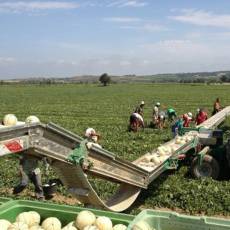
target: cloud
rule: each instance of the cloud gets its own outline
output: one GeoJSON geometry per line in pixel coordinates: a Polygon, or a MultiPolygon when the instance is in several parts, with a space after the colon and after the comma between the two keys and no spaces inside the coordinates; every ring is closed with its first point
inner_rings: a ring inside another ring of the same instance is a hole
{"type": "Polygon", "coordinates": [[[170,30],[166,27],[162,25],[151,23],[144,23],[141,25],[142,24],[138,25],[126,25],[119,27],[122,29],[126,29],[139,31],[152,32],[166,31],[170,30]]]}
{"type": "Polygon", "coordinates": [[[7,64],[12,63],[16,61],[13,57],[0,57],[0,64],[7,64]]]}
{"type": "Polygon", "coordinates": [[[135,17],[106,17],[108,18],[103,18],[104,21],[109,22],[119,23],[122,24],[120,27],[122,29],[134,30],[139,31],[153,32],[158,31],[168,31],[169,29],[162,25],[154,23],[150,21],[135,17]]]}
{"type": "Polygon", "coordinates": [[[148,3],[144,1],[136,0],[115,0],[117,1],[113,1],[106,6],[111,7],[115,7],[113,6],[118,7],[143,7],[147,5],[148,5],[148,3]]]}
{"type": "Polygon", "coordinates": [[[140,18],[132,17],[110,17],[102,19],[105,21],[112,22],[126,23],[133,22],[140,22],[141,20],[140,18]]]}
{"type": "Polygon", "coordinates": [[[10,2],[6,1],[4,2],[0,2],[0,11],[7,12],[11,12],[15,13],[22,12],[39,11],[46,10],[52,10],[63,9],[65,10],[70,9],[74,9],[79,7],[79,5],[73,2],[61,1],[18,1],[10,2]]]}
{"type": "Polygon", "coordinates": [[[170,16],[170,18],[176,21],[192,24],[200,26],[210,26],[217,27],[230,28],[230,14],[216,14],[212,12],[201,10],[188,9],[184,9],[183,11],[182,9],[180,15],[170,16]]]}

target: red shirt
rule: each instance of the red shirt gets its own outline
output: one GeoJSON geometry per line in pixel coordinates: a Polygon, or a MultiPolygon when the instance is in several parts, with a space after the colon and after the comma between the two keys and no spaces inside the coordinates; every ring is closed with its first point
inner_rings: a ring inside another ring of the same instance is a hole
{"type": "Polygon", "coordinates": [[[189,127],[190,124],[192,120],[187,114],[184,114],[183,117],[183,127],[189,127]]]}
{"type": "Polygon", "coordinates": [[[199,113],[196,118],[196,124],[198,125],[202,123],[206,120],[207,120],[208,116],[207,118],[207,113],[203,111],[199,112],[199,113]]]}

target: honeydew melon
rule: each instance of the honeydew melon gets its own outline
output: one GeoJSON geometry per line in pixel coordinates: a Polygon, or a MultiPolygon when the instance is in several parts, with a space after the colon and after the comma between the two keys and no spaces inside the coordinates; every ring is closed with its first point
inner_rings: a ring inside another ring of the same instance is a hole
{"type": "Polygon", "coordinates": [[[29,124],[34,123],[40,122],[39,118],[33,115],[29,116],[28,116],[25,121],[25,122],[29,124]]]}
{"type": "Polygon", "coordinates": [[[160,163],[159,157],[158,157],[155,155],[154,154],[151,161],[155,163],[153,164],[159,165],[157,164],[161,164],[160,163]]]}
{"type": "Polygon", "coordinates": [[[16,222],[12,224],[11,224],[8,228],[7,230],[29,230],[29,229],[28,225],[22,222],[16,222]]]}
{"type": "Polygon", "coordinates": [[[61,222],[55,217],[50,217],[46,219],[42,222],[42,228],[45,230],[61,230],[61,222]]]}
{"type": "Polygon", "coordinates": [[[84,229],[82,230],[99,230],[95,225],[92,225],[84,227],[84,229]]]}
{"type": "Polygon", "coordinates": [[[87,226],[92,225],[94,224],[96,220],[96,216],[91,211],[83,210],[85,211],[81,211],[78,215],[75,221],[75,223],[76,227],[80,229],[81,230],[82,230],[87,226]]]}
{"type": "Polygon", "coordinates": [[[3,124],[6,126],[12,126],[16,125],[18,120],[17,121],[17,117],[13,114],[8,114],[4,116],[3,120],[3,124]]]}
{"type": "Polygon", "coordinates": [[[154,228],[151,228],[148,223],[143,221],[140,221],[136,223],[132,228],[132,230],[154,230],[154,228]]]}
{"type": "Polygon", "coordinates": [[[11,224],[10,222],[4,219],[0,219],[0,224],[1,230],[7,230],[8,228],[11,224]]]}
{"type": "Polygon", "coordinates": [[[105,216],[101,216],[97,218],[95,224],[96,227],[100,230],[111,230],[113,229],[113,225],[111,220],[109,220],[111,219],[105,216]]]}
{"type": "Polygon", "coordinates": [[[35,225],[31,227],[30,226],[29,230],[44,230],[41,226],[37,225],[35,225]]]}
{"type": "Polygon", "coordinates": [[[114,226],[113,229],[114,230],[126,230],[127,228],[128,227],[122,224],[118,224],[114,226]]]}

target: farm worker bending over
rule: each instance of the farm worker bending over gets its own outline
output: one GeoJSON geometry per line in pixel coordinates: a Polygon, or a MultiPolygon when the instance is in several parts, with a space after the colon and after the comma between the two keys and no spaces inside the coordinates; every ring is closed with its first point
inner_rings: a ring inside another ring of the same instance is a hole
{"type": "Polygon", "coordinates": [[[166,113],[164,111],[160,111],[158,117],[157,123],[157,127],[160,129],[163,129],[164,127],[166,117],[166,113]]]}
{"type": "Polygon", "coordinates": [[[136,108],[134,112],[134,113],[138,113],[139,114],[143,117],[143,110],[145,103],[144,101],[141,101],[140,105],[136,107],[136,108]]]}
{"type": "Polygon", "coordinates": [[[202,123],[206,120],[208,119],[207,113],[204,109],[200,109],[196,117],[196,125],[200,125],[202,123]]]}
{"type": "Polygon", "coordinates": [[[99,148],[102,148],[102,146],[98,144],[98,141],[100,137],[100,135],[96,133],[95,129],[91,128],[87,128],[85,132],[85,137],[87,138],[88,142],[86,145],[89,149],[93,146],[95,146],[99,148]]]}
{"type": "Polygon", "coordinates": [[[193,113],[189,112],[185,114],[183,114],[183,127],[189,127],[191,122],[192,122],[193,117],[192,119],[192,114],[193,113]]]}
{"type": "Polygon", "coordinates": [[[167,111],[168,120],[171,122],[174,121],[174,120],[177,116],[176,112],[173,108],[169,108],[167,111]]]}
{"type": "Polygon", "coordinates": [[[213,110],[212,115],[214,115],[220,111],[221,109],[220,101],[219,98],[217,98],[213,106],[213,110]]]}
{"type": "Polygon", "coordinates": [[[132,113],[130,117],[130,131],[138,132],[137,131],[139,127],[145,128],[144,127],[144,121],[142,116],[138,113],[132,113]]]}
{"type": "MultiPolygon", "coordinates": [[[[34,184],[35,188],[35,194],[37,198],[38,199],[42,200],[44,199],[44,195],[43,190],[41,179],[41,174],[40,170],[38,166],[39,159],[33,156],[25,154],[23,154],[20,160],[20,165],[19,169],[20,169],[21,180],[19,184],[13,189],[13,194],[17,194],[21,192],[26,188],[30,181],[34,184]]],[[[28,151],[24,153],[29,153],[28,151]]]]}
{"type": "Polygon", "coordinates": [[[179,131],[183,128],[183,118],[181,117],[179,117],[177,121],[176,120],[175,124],[172,125],[172,132],[174,137],[178,135],[179,131]]]}
{"type": "Polygon", "coordinates": [[[157,102],[154,107],[153,110],[153,124],[157,124],[158,123],[159,113],[160,102],[157,102]]]}

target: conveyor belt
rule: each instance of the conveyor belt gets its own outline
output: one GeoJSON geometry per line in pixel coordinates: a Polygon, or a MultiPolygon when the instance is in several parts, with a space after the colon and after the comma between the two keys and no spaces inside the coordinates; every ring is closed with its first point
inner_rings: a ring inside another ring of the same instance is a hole
{"type": "MultiPolygon", "coordinates": [[[[68,160],[69,155],[83,139],[77,135],[52,123],[46,125],[38,123],[36,124],[22,124],[11,127],[0,127],[0,156],[24,151],[30,149],[33,154],[39,157],[48,157],[52,165],[59,175],[61,180],[68,189],[73,194],[83,203],[101,207],[112,211],[121,212],[128,208],[137,198],[142,188],[147,188],[150,183],[159,176],[162,172],[166,170],[165,162],[176,154],[185,152],[194,146],[191,144],[196,140],[196,136],[192,134],[193,138],[185,144],[181,145],[175,145],[175,150],[170,153],[160,164],[149,167],[142,167],[141,164],[144,158],[152,154],[157,154],[157,150],[152,151],[152,153],[148,153],[138,159],[132,163],[119,158],[114,154],[108,151],[94,147],[88,151],[87,160],[93,163],[91,167],[83,170],[79,165],[72,164],[68,160]],[[106,201],[102,200],[93,188],[90,183],[87,175],[91,175],[111,181],[119,184],[119,188],[115,194],[106,201]]],[[[226,116],[230,115],[230,105],[200,125],[206,128],[211,128],[216,126],[222,122],[226,116]]],[[[164,144],[164,146],[173,146],[174,140],[164,144]]],[[[185,135],[191,135],[189,133],[185,135]]]]}
{"type": "Polygon", "coordinates": [[[214,128],[221,124],[226,118],[226,117],[230,115],[230,106],[226,107],[224,109],[217,113],[213,116],[208,119],[201,124],[196,127],[203,127],[209,129],[214,128]]]}

